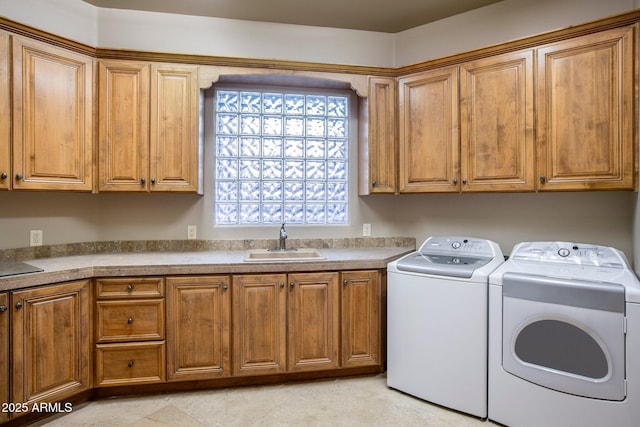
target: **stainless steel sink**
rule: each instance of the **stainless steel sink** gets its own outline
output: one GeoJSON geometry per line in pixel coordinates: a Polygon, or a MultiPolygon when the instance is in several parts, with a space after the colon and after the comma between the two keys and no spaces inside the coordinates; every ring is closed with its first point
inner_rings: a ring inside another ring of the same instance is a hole
{"type": "Polygon", "coordinates": [[[247,250],[244,260],[246,262],[276,262],[299,261],[309,261],[326,259],[326,257],[321,254],[315,248],[302,248],[298,249],[277,250],[261,249],[247,250]]]}

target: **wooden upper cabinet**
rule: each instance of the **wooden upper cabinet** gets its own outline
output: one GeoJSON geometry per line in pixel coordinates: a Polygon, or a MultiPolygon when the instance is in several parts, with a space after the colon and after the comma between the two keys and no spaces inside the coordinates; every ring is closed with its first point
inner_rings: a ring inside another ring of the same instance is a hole
{"type": "Polygon", "coordinates": [[[519,52],[500,55],[463,64],[460,69],[461,141],[461,166],[460,171],[461,191],[535,191],[534,150],[534,109],[533,50],[519,52]]]}
{"type": "Polygon", "coordinates": [[[201,192],[202,182],[202,165],[199,135],[199,106],[198,67],[189,65],[155,64],[133,61],[100,60],[99,65],[99,145],[100,191],[124,191],[201,192]]]}
{"type": "Polygon", "coordinates": [[[368,134],[367,153],[359,153],[368,162],[363,168],[368,171],[362,179],[360,194],[393,193],[397,192],[397,117],[396,113],[397,97],[396,80],[392,78],[372,77],[369,81],[368,116],[368,134]]]}
{"type": "Polygon", "coordinates": [[[637,142],[637,119],[636,25],[609,30],[543,46],[537,50],[537,65],[538,95],[537,120],[539,190],[603,190],[607,189],[626,190],[635,189],[637,184],[636,158],[637,142]]]}
{"type": "Polygon", "coordinates": [[[11,134],[10,95],[10,85],[9,60],[10,50],[8,33],[0,31],[0,190],[5,190],[10,188],[11,179],[10,158],[11,134]]]}
{"type": "Polygon", "coordinates": [[[200,102],[198,80],[198,66],[160,64],[151,66],[150,173],[151,191],[176,191],[201,192],[200,154],[198,119],[200,102]]]}
{"type": "Polygon", "coordinates": [[[106,61],[102,60],[98,62],[99,78],[99,191],[148,191],[149,157],[149,90],[150,64],[131,61],[106,61]]]}
{"type": "Polygon", "coordinates": [[[399,189],[400,193],[425,192],[459,192],[459,140],[458,67],[450,67],[421,73],[399,79],[399,189]]]}
{"type": "Polygon", "coordinates": [[[85,280],[12,292],[11,296],[12,352],[12,401],[31,405],[37,402],[59,402],[91,387],[90,373],[91,347],[90,292],[89,281],[85,280]]]}
{"type": "Polygon", "coordinates": [[[12,139],[13,159],[13,188],[36,190],[68,190],[91,191],[93,186],[93,59],[71,51],[29,39],[12,36],[13,77],[12,139]]]}

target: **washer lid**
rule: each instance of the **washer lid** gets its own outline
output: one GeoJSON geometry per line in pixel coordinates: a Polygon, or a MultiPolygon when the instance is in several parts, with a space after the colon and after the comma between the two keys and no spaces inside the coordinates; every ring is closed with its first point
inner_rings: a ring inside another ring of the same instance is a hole
{"type": "Polygon", "coordinates": [[[406,256],[397,262],[397,270],[406,271],[443,276],[463,278],[471,278],[474,272],[479,268],[484,266],[492,261],[493,257],[476,257],[415,252],[406,256]]]}

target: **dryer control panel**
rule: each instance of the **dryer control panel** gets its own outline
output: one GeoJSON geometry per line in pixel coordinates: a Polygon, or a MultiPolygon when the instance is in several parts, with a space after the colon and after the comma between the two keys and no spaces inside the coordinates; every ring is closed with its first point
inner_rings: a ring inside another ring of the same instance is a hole
{"type": "Polygon", "coordinates": [[[625,268],[626,260],[621,252],[613,248],[609,247],[596,245],[565,242],[523,242],[515,247],[510,258],[514,260],[547,262],[552,263],[568,264],[615,268],[625,268]]]}

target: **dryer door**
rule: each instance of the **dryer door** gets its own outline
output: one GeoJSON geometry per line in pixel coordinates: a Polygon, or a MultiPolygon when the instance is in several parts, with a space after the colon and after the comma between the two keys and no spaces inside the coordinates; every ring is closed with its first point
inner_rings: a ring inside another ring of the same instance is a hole
{"type": "Polygon", "coordinates": [[[561,279],[512,273],[506,273],[503,277],[503,366],[505,370],[532,383],[570,394],[606,400],[623,400],[625,396],[624,377],[625,373],[624,336],[624,287],[618,284],[561,279]]]}

